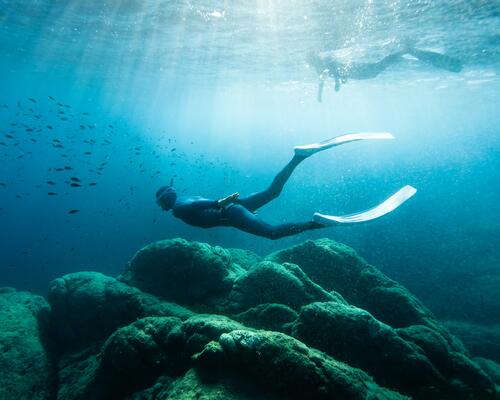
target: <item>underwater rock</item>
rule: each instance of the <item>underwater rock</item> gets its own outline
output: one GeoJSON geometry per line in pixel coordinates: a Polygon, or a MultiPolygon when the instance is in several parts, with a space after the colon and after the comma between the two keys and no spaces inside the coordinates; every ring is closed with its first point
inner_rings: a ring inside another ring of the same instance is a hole
{"type": "Polygon", "coordinates": [[[195,369],[190,369],[183,377],[176,380],[165,390],[159,393],[157,399],[182,400],[192,399],[201,400],[253,400],[257,399],[278,400],[279,398],[272,395],[256,386],[254,382],[247,378],[227,371],[223,374],[210,371],[202,371],[195,369]]]}
{"type": "Polygon", "coordinates": [[[262,257],[251,251],[242,249],[232,248],[225,249],[230,253],[231,257],[232,263],[237,264],[245,270],[250,269],[253,265],[258,263],[258,262],[262,261],[262,257]]]}
{"type": "Polygon", "coordinates": [[[444,323],[448,329],[461,340],[473,356],[486,358],[494,360],[500,364],[500,325],[487,326],[473,323],[458,321],[448,321],[444,323]]]}
{"type": "Polygon", "coordinates": [[[316,301],[335,301],[344,302],[341,296],[336,294],[335,292],[329,293],[309,279],[307,275],[296,265],[287,263],[283,264],[279,264],[268,261],[264,261],[255,265],[239,278],[235,282],[231,292],[228,297],[226,308],[233,312],[243,310],[267,303],[277,303],[285,305],[293,309],[298,310],[301,306],[316,301]]]}
{"type": "Polygon", "coordinates": [[[36,296],[26,292],[18,292],[11,288],[0,288],[0,399],[35,400],[46,400],[53,392],[54,374],[50,358],[44,346],[44,338],[42,332],[46,325],[49,307],[45,300],[40,296],[36,296]]]}
{"type": "Polygon", "coordinates": [[[444,379],[419,348],[405,341],[389,326],[378,321],[368,312],[353,306],[332,302],[326,303],[314,303],[302,308],[298,319],[294,325],[292,331],[293,336],[307,344],[327,353],[336,359],[363,370],[371,374],[379,384],[390,387],[404,389],[403,392],[410,392],[415,389],[425,389],[425,387],[440,386],[444,385],[444,379]]]}
{"type": "MultiPolygon", "coordinates": [[[[233,282],[237,275],[243,273],[244,269],[238,264],[233,264],[231,253],[217,246],[213,247],[205,243],[189,242],[183,239],[175,239],[156,242],[145,247],[138,252],[130,262],[127,269],[119,279],[144,291],[181,304],[207,304],[230,290],[233,282]]],[[[239,257],[238,262],[243,262],[239,257]]]]}
{"type": "Polygon", "coordinates": [[[51,306],[51,340],[57,343],[59,351],[75,350],[99,340],[104,340],[117,329],[130,323],[139,318],[147,316],[173,316],[185,319],[192,315],[190,311],[178,305],[161,301],[152,295],[144,293],[115,279],[96,272],[80,272],[66,275],[51,282],[48,299],[51,306]]]}
{"type": "Polygon", "coordinates": [[[467,398],[466,392],[470,397],[474,397],[481,393],[493,392],[494,388],[493,383],[489,376],[471,359],[465,354],[467,353],[465,349],[459,352],[454,349],[440,332],[425,326],[419,325],[415,325],[407,328],[397,329],[398,334],[404,339],[417,345],[422,349],[433,364],[449,381],[454,382],[455,388],[459,393],[455,398],[467,398]],[[458,386],[456,384],[460,382],[458,386]]]}
{"type": "Polygon", "coordinates": [[[178,334],[177,346],[179,347],[184,346],[186,354],[190,356],[202,350],[206,344],[219,338],[221,334],[240,329],[245,329],[245,326],[227,317],[220,315],[198,315],[190,318],[185,321],[177,332],[173,332],[172,337],[174,334],[178,334]]]}
{"type": "Polygon", "coordinates": [[[96,377],[96,386],[100,388],[100,398],[104,399],[115,398],[121,398],[139,389],[152,385],[160,375],[178,375],[182,369],[184,354],[169,343],[169,334],[173,328],[181,324],[181,320],[174,317],[148,317],[139,320],[130,325],[119,329],[109,337],[102,348],[100,365],[96,377]]]}
{"type": "Polygon", "coordinates": [[[362,371],[335,360],[319,351],[309,348],[297,340],[282,333],[261,331],[236,330],[222,335],[218,341],[210,342],[195,358],[199,368],[221,368],[236,371],[254,380],[274,393],[285,398],[309,399],[329,399],[333,398],[352,399],[400,399],[407,398],[395,392],[378,386],[371,377],[362,371]]]}
{"type": "Polygon", "coordinates": [[[57,400],[79,400],[94,399],[98,397],[96,394],[95,380],[100,361],[99,347],[94,346],[86,349],[80,352],[76,352],[71,354],[66,354],[61,357],[58,364],[58,381],[57,400]]]}
{"type": "MultiPolygon", "coordinates": [[[[5,289],[0,292],[0,316],[9,323],[0,325],[0,334],[6,329],[21,330],[22,362],[29,363],[30,345],[35,345],[37,360],[44,366],[33,379],[26,367],[14,363],[12,382],[29,378],[29,384],[21,381],[17,392],[20,399],[94,400],[227,399],[305,399],[401,399],[410,396],[416,399],[498,399],[498,364],[486,359],[471,359],[462,343],[452,335],[405,289],[356,256],[353,250],[326,239],[302,244],[275,254],[263,261],[251,252],[224,249],[177,239],[155,243],[138,252],[120,280],[95,272],[83,272],[66,275],[51,282],[49,294],[50,309],[42,298],[5,289]],[[130,286],[125,281],[162,296],[211,313],[200,314],[130,286]],[[294,259],[298,264],[274,261],[281,258],[294,259]],[[306,273],[309,268],[316,277],[313,281],[306,273]],[[47,356],[42,344],[47,337],[47,356]],[[51,373],[51,365],[56,365],[57,371],[51,373]]],[[[0,358],[4,371],[12,369],[9,359],[0,358]]],[[[15,338],[1,334],[0,346],[15,338]]],[[[14,348],[20,343],[17,333],[14,348]]]]}
{"type": "Polygon", "coordinates": [[[275,331],[280,331],[289,334],[291,331],[291,324],[297,319],[298,315],[294,310],[282,304],[274,304],[261,304],[242,313],[235,315],[234,318],[248,326],[258,329],[270,330],[275,331]]]}
{"type": "Polygon", "coordinates": [[[480,357],[476,357],[474,360],[491,378],[497,386],[497,393],[500,393],[500,364],[492,360],[480,357]]]}
{"type": "Polygon", "coordinates": [[[320,239],[313,241],[307,241],[301,244],[271,254],[266,259],[280,263],[289,262],[296,264],[316,283],[328,291],[336,291],[351,304],[367,310],[379,320],[394,327],[402,327],[419,324],[436,327],[434,318],[428,309],[402,286],[390,279],[378,270],[365,262],[352,248],[328,239],[320,239]]]}

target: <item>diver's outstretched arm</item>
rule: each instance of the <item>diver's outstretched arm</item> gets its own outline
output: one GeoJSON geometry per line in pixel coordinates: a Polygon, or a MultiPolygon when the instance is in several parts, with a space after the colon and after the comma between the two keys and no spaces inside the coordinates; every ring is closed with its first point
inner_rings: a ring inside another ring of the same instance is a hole
{"type": "Polygon", "coordinates": [[[335,76],[335,90],[337,93],[340,89],[340,84],[341,86],[340,80],[338,76],[335,76]]]}
{"type": "Polygon", "coordinates": [[[324,86],[325,82],[329,75],[329,69],[326,69],[319,75],[318,92],[317,98],[318,102],[322,102],[322,98],[324,86]]]}
{"type": "Polygon", "coordinates": [[[317,101],[321,103],[322,101],[322,97],[324,85],[325,81],[320,79],[318,83],[318,88],[317,101]]]}

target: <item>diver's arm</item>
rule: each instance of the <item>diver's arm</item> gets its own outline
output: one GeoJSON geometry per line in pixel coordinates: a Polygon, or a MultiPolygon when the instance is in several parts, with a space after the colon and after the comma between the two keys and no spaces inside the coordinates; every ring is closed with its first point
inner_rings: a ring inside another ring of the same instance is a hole
{"type": "Polygon", "coordinates": [[[322,102],[322,98],[323,90],[325,82],[329,75],[329,70],[327,69],[325,69],[319,76],[318,88],[318,92],[317,97],[318,102],[322,102]]]}
{"type": "Polygon", "coordinates": [[[339,78],[336,74],[335,79],[335,90],[337,93],[340,89],[341,83],[339,78]]]}

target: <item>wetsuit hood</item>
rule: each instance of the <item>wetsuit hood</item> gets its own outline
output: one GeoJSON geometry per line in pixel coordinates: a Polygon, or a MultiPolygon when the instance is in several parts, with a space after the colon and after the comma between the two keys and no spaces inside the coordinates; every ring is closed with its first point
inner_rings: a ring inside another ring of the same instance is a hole
{"type": "Polygon", "coordinates": [[[163,210],[167,211],[173,208],[174,205],[177,198],[176,190],[171,186],[164,186],[159,188],[156,194],[156,202],[163,210]]]}

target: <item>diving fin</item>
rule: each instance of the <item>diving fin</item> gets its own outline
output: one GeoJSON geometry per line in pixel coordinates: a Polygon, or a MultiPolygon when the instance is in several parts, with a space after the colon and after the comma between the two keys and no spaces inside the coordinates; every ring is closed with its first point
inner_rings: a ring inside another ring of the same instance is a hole
{"type": "Polygon", "coordinates": [[[335,137],[318,143],[306,145],[296,146],[294,147],[294,151],[296,155],[303,156],[309,156],[321,151],[328,149],[332,147],[351,142],[360,140],[375,139],[394,139],[394,137],[391,133],[383,132],[375,132],[373,133],[353,133],[335,137]]]}
{"type": "Polygon", "coordinates": [[[414,187],[407,185],[394,194],[377,206],[368,210],[358,213],[340,216],[334,216],[317,213],[314,214],[313,219],[316,222],[328,226],[334,226],[344,224],[358,223],[373,220],[391,212],[413,196],[417,191],[414,187]]]}

